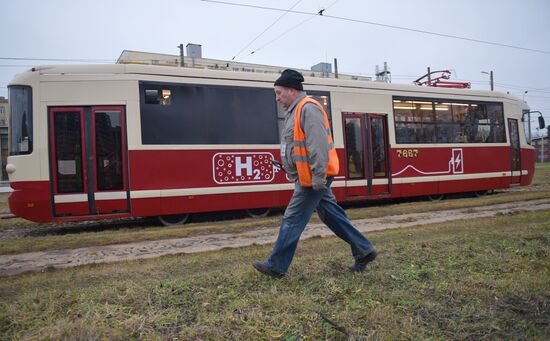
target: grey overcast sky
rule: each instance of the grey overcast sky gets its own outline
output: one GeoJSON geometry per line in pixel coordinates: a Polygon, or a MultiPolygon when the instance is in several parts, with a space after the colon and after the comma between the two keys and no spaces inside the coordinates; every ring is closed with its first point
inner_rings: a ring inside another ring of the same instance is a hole
{"type": "Polygon", "coordinates": [[[319,16],[195,0],[144,1],[140,0],[103,0],[89,1],[67,0],[0,0],[0,31],[3,36],[0,46],[0,96],[7,96],[7,85],[13,75],[33,66],[63,62],[31,59],[66,59],[68,63],[84,59],[94,63],[114,62],[124,49],[172,54],[178,54],[177,44],[197,43],[203,46],[203,57],[229,60],[240,51],[237,61],[308,69],[319,62],[332,62],[337,57],[340,72],[372,76],[376,66],[388,62],[394,83],[410,83],[425,72],[429,65],[433,70],[452,69],[457,80],[470,81],[474,89],[489,89],[489,76],[480,72],[493,70],[496,90],[510,93],[526,100],[533,110],[541,110],[550,125],[550,0],[334,0],[224,0],[234,3],[312,13],[325,9],[324,16],[319,16]],[[364,23],[369,22],[519,47],[513,48],[364,23]],[[244,50],[243,49],[284,14],[284,16],[244,50]]]}

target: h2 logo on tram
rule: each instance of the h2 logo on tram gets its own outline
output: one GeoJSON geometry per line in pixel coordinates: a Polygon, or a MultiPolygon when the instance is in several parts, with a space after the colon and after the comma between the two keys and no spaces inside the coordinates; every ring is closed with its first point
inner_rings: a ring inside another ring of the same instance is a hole
{"type": "Polygon", "coordinates": [[[218,184],[258,183],[270,182],[274,180],[275,174],[280,170],[272,165],[271,161],[274,157],[270,152],[240,152],[238,153],[217,153],[212,157],[213,169],[213,179],[218,184]]]}

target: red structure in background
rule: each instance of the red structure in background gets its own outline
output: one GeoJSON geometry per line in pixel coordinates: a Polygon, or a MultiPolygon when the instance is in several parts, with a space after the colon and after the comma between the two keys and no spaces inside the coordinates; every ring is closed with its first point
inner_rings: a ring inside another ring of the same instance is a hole
{"type": "Polygon", "coordinates": [[[441,70],[439,71],[435,71],[429,72],[413,82],[415,85],[424,86],[422,85],[434,87],[449,88],[460,88],[467,89],[471,88],[470,82],[459,82],[447,81],[451,75],[451,70],[441,70]],[[440,74],[438,77],[432,78],[432,74],[440,74]]]}

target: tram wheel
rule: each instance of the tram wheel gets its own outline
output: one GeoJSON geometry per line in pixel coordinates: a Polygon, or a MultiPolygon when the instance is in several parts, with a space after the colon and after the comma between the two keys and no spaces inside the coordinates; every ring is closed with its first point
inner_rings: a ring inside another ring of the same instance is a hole
{"type": "Polygon", "coordinates": [[[440,201],[444,198],[444,194],[434,194],[432,195],[428,195],[429,200],[432,201],[440,201]]]}
{"type": "Polygon", "coordinates": [[[254,209],[246,209],[246,211],[247,215],[253,218],[261,218],[267,216],[271,210],[271,208],[256,208],[254,209]]]}
{"type": "Polygon", "coordinates": [[[484,196],[489,192],[486,190],[482,191],[475,191],[474,194],[476,197],[482,197],[484,196]]]}
{"type": "Polygon", "coordinates": [[[157,217],[159,221],[163,226],[167,226],[178,225],[183,224],[189,220],[190,214],[178,214],[176,215],[169,215],[159,216],[157,217]]]}

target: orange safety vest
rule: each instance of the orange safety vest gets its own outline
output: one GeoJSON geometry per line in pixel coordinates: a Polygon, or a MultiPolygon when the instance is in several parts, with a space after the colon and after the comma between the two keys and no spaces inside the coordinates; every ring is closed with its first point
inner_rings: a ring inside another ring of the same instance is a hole
{"type": "Polygon", "coordinates": [[[328,117],[322,105],[311,97],[306,97],[298,103],[295,111],[294,140],[294,157],[298,173],[298,178],[301,186],[306,187],[312,187],[312,173],[308,158],[308,153],[305,139],[305,135],[301,125],[300,117],[303,106],[307,103],[312,103],[318,106],[321,110],[323,114],[325,125],[328,135],[328,143],[330,147],[329,154],[329,158],[326,172],[326,176],[334,176],[338,174],[339,170],[339,162],[336,150],[334,147],[333,139],[330,128],[328,117]]]}

